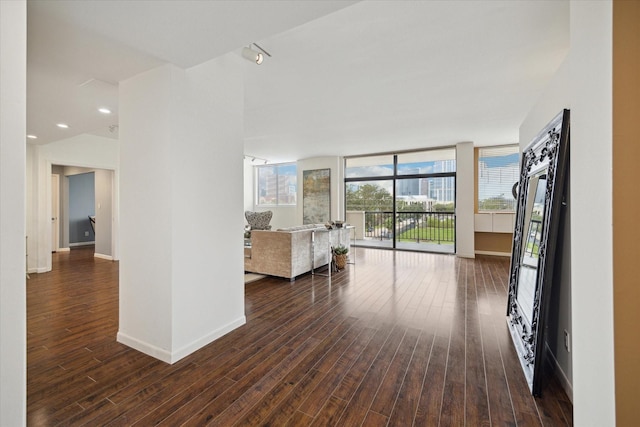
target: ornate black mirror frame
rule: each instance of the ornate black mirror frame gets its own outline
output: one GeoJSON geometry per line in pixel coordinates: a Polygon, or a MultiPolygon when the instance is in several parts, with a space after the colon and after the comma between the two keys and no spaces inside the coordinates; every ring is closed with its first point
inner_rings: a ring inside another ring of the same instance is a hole
{"type": "Polygon", "coordinates": [[[532,395],[539,396],[541,389],[541,371],[543,364],[546,314],[550,298],[557,238],[564,193],[565,172],[568,159],[569,141],[569,110],[565,109],[554,118],[533,140],[523,152],[522,156],[514,236],[511,260],[507,314],[507,323],[532,395]]]}

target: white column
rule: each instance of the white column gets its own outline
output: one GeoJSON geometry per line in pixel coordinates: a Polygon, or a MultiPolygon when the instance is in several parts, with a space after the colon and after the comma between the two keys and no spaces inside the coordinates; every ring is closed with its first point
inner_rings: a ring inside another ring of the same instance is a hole
{"type": "Polygon", "coordinates": [[[26,424],[26,320],[25,261],[26,211],[25,207],[26,137],[26,1],[0,1],[0,94],[0,190],[0,295],[0,426],[20,426],[26,424]]]}
{"type": "Polygon", "coordinates": [[[243,97],[241,60],[235,54],[226,56],[185,71],[169,64],[137,76],[120,84],[120,326],[117,340],[171,364],[244,323],[243,240],[243,97]]]}
{"type": "Polygon", "coordinates": [[[570,28],[571,50],[569,54],[571,81],[571,177],[571,266],[572,282],[571,297],[573,338],[572,342],[574,423],[579,426],[615,426],[615,390],[613,309],[612,154],[612,18],[612,3],[608,1],[593,2],[571,1],[570,6],[570,28]],[[584,232],[595,229],[599,232],[584,232]]]}
{"type": "Polygon", "coordinates": [[[474,148],[472,142],[464,142],[456,144],[456,251],[458,257],[475,258],[474,210],[474,187],[475,183],[474,176],[474,148]]]}

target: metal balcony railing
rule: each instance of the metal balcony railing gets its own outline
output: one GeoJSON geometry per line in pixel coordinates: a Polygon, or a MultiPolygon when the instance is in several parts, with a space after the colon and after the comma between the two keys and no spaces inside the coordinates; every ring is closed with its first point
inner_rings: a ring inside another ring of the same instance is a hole
{"type": "Polygon", "coordinates": [[[394,230],[393,212],[375,211],[365,211],[365,238],[383,240],[396,238],[396,240],[406,242],[447,244],[455,242],[455,214],[451,212],[397,212],[394,230]]]}
{"type": "Polygon", "coordinates": [[[526,238],[526,242],[524,250],[525,255],[534,258],[538,258],[539,254],[539,248],[541,239],[542,231],[542,222],[539,220],[531,218],[529,228],[526,238]]]}

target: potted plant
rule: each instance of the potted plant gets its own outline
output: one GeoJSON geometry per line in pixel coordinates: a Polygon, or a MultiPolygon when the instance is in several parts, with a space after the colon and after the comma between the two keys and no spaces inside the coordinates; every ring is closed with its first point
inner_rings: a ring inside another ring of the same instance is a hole
{"type": "Polygon", "coordinates": [[[333,253],[335,260],[336,268],[339,270],[346,268],[347,259],[347,255],[349,251],[349,248],[343,245],[339,245],[333,248],[333,253]]]}

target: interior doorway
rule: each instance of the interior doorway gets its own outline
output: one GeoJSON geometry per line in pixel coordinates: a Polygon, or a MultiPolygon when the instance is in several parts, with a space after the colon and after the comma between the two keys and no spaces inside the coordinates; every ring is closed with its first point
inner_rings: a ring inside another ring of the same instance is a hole
{"type": "Polygon", "coordinates": [[[59,206],[58,225],[59,238],[58,243],[58,251],[68,251],[72,248],[79,247],[94,246],[94,257],[112,260],[117,259],[115,252],[115,197],[115,171],[107,169],[89,168],[76,166],[52,165],[52,210],[56,202],[59,206]],[[59,175],[59,196],[55,196],[53,175],[59,175]]]}

